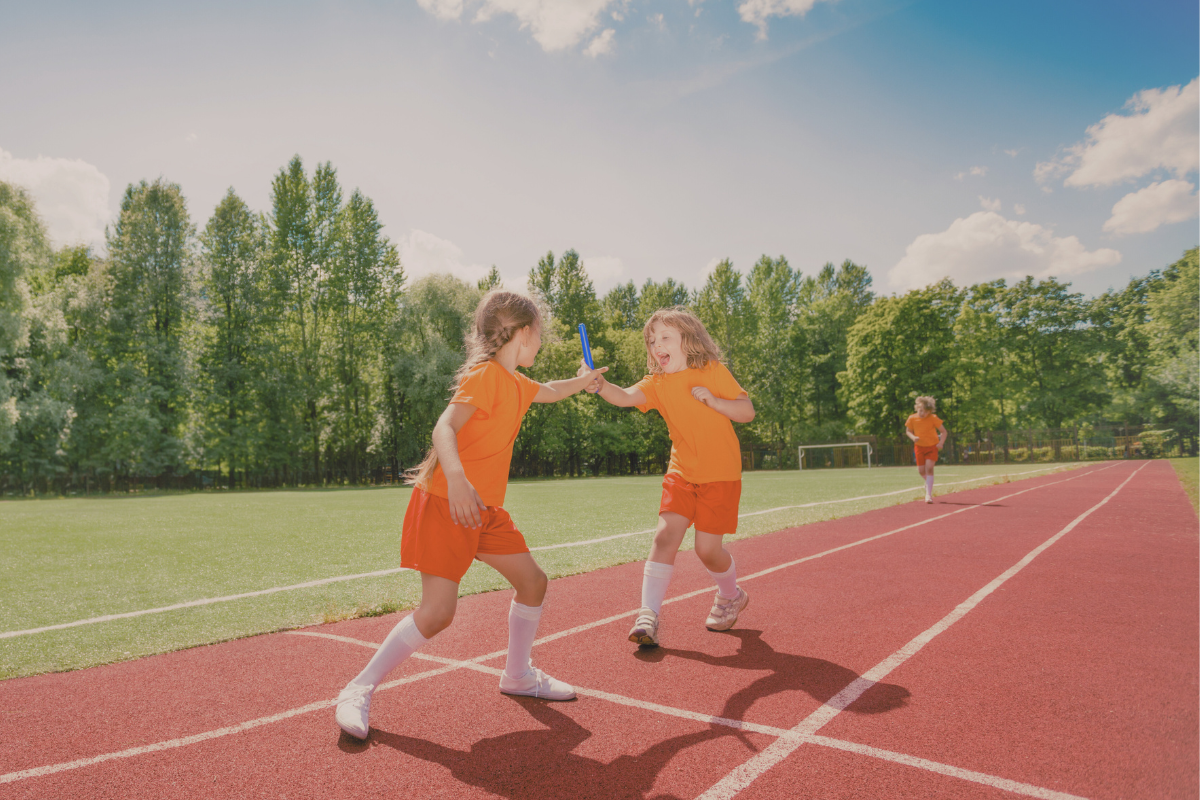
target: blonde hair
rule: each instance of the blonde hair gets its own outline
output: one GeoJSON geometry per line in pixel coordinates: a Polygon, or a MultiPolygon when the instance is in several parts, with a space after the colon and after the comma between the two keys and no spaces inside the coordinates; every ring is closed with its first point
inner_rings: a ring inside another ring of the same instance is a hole
{"type": "MultiPolygon", "coordinates": [[[[541,327],[543,315],[538,303],[532,298],[518,293],[501,289],[495,289],[485,294],[477,307],[471,331],[464,341],[466,358],[454,376],[450,394],[454,396],[468,373],[476,367],[494,358],[498,351],[510,342],[520,330],[530,326],[541,327]]],[[[405,483],[424,488],[438,463],[436,450],[431,446],[421,463],[405,473],[405,483]]]]}
{"type": "Polygon", "coordinates": [[[915,399],[915,403],[921,406],[931,413],[936,412],[936,399],[930,396],[919,396],[915,399]]]}
{"type": "Polygon", "coordinates": [[[658,374],[662,372],[662,367],[652,353],[650,341],[654,325],[659,324],[676,329],[680,334],[682,347],[689,368],[701,369],[711,361],[721,361],[723,357],[722,351],[709,334],[701,321],[692,311],[682,306],[656,310],[646,322],[643,331],[644,339],[647,350],[647,367],[651,374],[658,374]]]}

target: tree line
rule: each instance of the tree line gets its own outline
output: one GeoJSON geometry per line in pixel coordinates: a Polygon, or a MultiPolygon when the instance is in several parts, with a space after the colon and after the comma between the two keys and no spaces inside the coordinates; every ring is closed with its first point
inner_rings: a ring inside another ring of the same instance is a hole
{"type": "MultiPolygon", "coordinates": [[[[356,190],[346,195],[331,164],[319,164],[311,174],[296,156],[273,177],[270,212],[254,213],[231,188],[198,230],[179,186],[161,179],[128,186],[101,256],[86,247],[51,248],[31,198],[20,188],[0,182],[0,488],[9,493],[118,489],[134,485],[255,487],[348,484],[394,480],[421,458],[462,356],[462,341],[479,297],[502,282],[496,269],[475,285],[444,274],[409,281],[371,200],[356,190]]],[[[918,393],[939,397],[939,413],[961,437],[982,431],[1112,424],[1173,426],[1194,436],[1199,423],[1197,249],[1188,250],[1179,261],[1090,300],[1053,278],[957,287],[948,280],[897,296],[876,295],[868,268],[848,260],[804,275],[784,257],[763,256],[743,274],[725,259],[694,289],[669,279],[624,283],[599,297],[577,252],[548,253],[529,269],[527,287],[550,311],[545,347],[530,375],[541,381],[573,374],[580,359],[577,323],[587,323],[597,362],[610,365],[609,379],[629,386],[647,372],[641,325],[655,309],[673,304],[692,307],[724,350],[730,369],[755,400],[758,417],[737,431],[744,445],[781,448],[866,434],[895,438],[918,393]]],[[[531,476],[637,473],[664,469],[670,444],[663,420],[580,395],[554,406],[531,408],[514,451],[513,474],[531,476]]]]}

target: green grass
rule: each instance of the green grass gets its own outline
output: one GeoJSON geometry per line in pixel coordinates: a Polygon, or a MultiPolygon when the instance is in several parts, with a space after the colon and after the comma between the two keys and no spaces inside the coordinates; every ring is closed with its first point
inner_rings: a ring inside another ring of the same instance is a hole
{"type": "Polygon", "coordinates": [[[1172,464],[1184,488],[1187,492],[1194,506],[1200,514],[1200,457],[1170,459],[1172,464]]]}
{"type": "MultiPolygon", "coordinates": [[[[0,631],[20,630],[398,566],[400,527],[409,494],[408,488],[364,489],[185,494],[0,502],[0,547],[6,555],[0,566],[0,631]]],[[[407,572],[0,640],[0,678],[80,668],[280,629],[413,607],[419,599],[419,577],[407,572]]],[[[654,527],[662,478],[638,477],[513,481],[505,503],[531,547],[583,540],[654,527]]],[[[870,469],[746,473],[741,512],[920,487],[913,468],[870,469]]],[[[538,552],[534,556],[552,578],[645,558],[649,534],[595,544],[538,552]]],[[[910,501],[920,495],[917,491],[901,495],[775,512],[742,520],[736,539],[910,501]]],[[[945,484],[976,477],[982,481],[944,488],[947,492],[1003,481],[1037,466],[948,466],[938,470],[938,482],[945,484]]],[[[462,595],[505,588],[505,581],[492,570],[476,562],[461,583],[462,595]]],[[[637,587],[629,586],[630,602],[635,604],[637,587]]]]}

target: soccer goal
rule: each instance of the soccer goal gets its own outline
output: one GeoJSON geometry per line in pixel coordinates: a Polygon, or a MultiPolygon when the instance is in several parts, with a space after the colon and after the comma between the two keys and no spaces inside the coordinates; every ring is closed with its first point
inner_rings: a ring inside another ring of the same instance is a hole
{"type": "MultiPolygon", "coordinates": [[[[836,468],[859,466],[863,463],[864,452],[859,448],[865,448],[866,467],[870,468],[873,451],[870,443],[866,442],[825,444],[798,446],[799,464],[801,470],[805,469],[805,450],[816,450],[829,451],[818,454],[813,454],[814,458],[819,455],[824,457],[820,459],[823,465],[828,465],[836,468]]],[[[810,460],[810,468],[815,467],[814,463],[810,460]]]]}

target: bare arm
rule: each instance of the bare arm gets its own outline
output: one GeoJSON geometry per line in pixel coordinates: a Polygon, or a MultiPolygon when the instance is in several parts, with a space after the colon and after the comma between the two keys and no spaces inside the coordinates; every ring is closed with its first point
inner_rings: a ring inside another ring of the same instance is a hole
{"type": "Polygon", "coordinates": [[[939,439],[937,446],[940,451],[942,449],[948,437],[948,433],[944,425],[938,427],[939,439]]]}
{"type": "Polygon", "coordinates": [[[481,510],[487,508],[465,475],[457,445],[457,433],[474,414],[477,409],[472,405],[461,403],[450,403],[439,418],[432,434],[432,442],[440,465],[447,480],[449,506],[452,520],[457,524],[474,528],[482,524],[481,510]]]}
{"type": "Polygon", "coordinates": [[[735,422],[743,423],[752,421],[757,416],[753,404],[748,395],[744,393],[733,399],[726,399],[718,397],[706,388],[698,386],[692,389],[692,394],[696,399],[735,422]]]}
{"type": "Polygon", "coordinates": [[[904,430],[905,434],[913,443],[917,442],[919,437],[914,434],[911,429],[906,426],[904,430]]]}
{"type": "Polygon", "coordinates": [[[599,388],[595,393],[611,404],[620,407],[631,407],[643,405],[648,401],[642,390],[636,387],[623,388],[609,382],[601,377],[598,382],[599,388]]]}
{"type": "Polygon", "coordinates": [[[581,374],[574,378],[548,382],[541,384],[537,394],[532,402],[541,403],[551,403],[563,400],[584,389],[609,368],[603,367],[595,370],[581,370],[581,374]]]}

